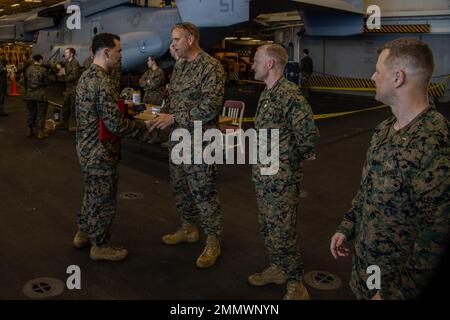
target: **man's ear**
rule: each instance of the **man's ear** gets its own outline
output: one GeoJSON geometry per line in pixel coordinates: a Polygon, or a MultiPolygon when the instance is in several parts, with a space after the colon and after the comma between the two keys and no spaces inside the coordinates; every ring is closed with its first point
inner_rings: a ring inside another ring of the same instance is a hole
{"type": "Polygon", "coordinates": [[[269,59],[268,65],[268,69],[273,69],[275,65],[275,60],[273,59],[269,59]]]}
{"type": "Polygon", "coordinates": [[[189,35],[188,38],[188,42],[190,46],[192,46],[194,42],[194,37],[191,35],[189,35]]]}
{"type": "Polygon", "coordinates": [[[110,56],[110,49],[109,48],[105,48],[104,50],[103,48],[103,52],[106,58],[108,59],[110,56]]]}
{"type": "Polygon", "coordinates": [[[394,74],[394,84],[395,88],[397,88],[401,86],[405,83],[406,79],[406,75],[404,71],[402,70],[397,70],[394,74]]]}

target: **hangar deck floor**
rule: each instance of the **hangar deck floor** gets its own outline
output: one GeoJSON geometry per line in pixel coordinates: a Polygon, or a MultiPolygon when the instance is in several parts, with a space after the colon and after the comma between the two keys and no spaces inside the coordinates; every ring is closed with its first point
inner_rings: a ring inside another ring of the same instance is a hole
{"type": "MultiPolygon", "coordinates": [[[[56,132],[43,142],[25,137],[26,119],[25,104],[21,97],[6,97],[6,107],[9,117],[0,118],[0,299],[27,299],[22,292],[23,284],[32,279],[44,276],[67,280],[66,268],[70,265],[79,265],[82,272],[82,290],[65,290],[59,299],[281,299],[285,291],[284,286],[252,287],[246,283],[248,275],[267,266],[267,255],[259,236],[255,195],[248,165],[221,165],[218,186],[224,220],[224,235],[222,241],[222,255],[214,268],[199,271],[195,266],[195,260],[203,248],[203,242],[172,247],[164,246],[160,239],[162,235],[175,229],[179,223],[169,188],[167,151],[156,145],[150,145],[128,140],[123,142],[123,159],[120,166],[119,192],[140,192],[144,198],[133,200],[118,199],[118,212],[112,232],[113,242],[126,246],[131,254],[126,261],[116,263],[94,262],[88,258],[89,249],[75,250],[70,242],[76,230],[76,213],[80,208],[83,192],[83,185],[75,150],[74,134],[66,132],[56,132]]],[[[308,287],[312,299],[354,299],[348,285],[351,263],[350,259],[334,260],[329,252],[329,240],[349,205],[358,187],[362,167],[372,130],[380,122],[390,116],[390,110],[387,108],[317,121],[321,136],[317,149],[317,160],[305,164],[303,190],[308,194],[301,202],[298,220],[300,246],[306,272],[313,270],[325,270],[336,274],[342,281],[342,287],[333,291],[323,291],[308,287]]],[[[311,98],[315,114],[353,110],[380,104],[372,100],[316,94],[311,98]]],[[[258,95],[230,88],[226,98],[243,99],[247,102],[246,116],[253,116],[258,95]]],[[[51,99],[61,102],[60,86],[49,90],[51,99]]],[[[450,105],[443,105],[440,110],[450,119],[450,105]]]]}

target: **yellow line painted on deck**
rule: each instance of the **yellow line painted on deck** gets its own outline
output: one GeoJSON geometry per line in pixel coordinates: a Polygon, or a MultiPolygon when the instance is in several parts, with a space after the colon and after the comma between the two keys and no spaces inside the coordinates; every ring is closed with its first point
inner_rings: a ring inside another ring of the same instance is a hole
{"type": "MultiPolygon", "coordinates": [[[[377,110],[389,107],[386,105],[382,105],[378,106],[369,108],[361,109],[353,111],[335,113],[331,113],[325,114],[314,115],[314,120],[317,120],[329,118],[339,117],[351,114],[369,111],[377,110]]],[[[248,118],[243,118],[243,122],[254,122],[256,118],[252,117],[246,117],[248,118]]]]}
{"type": "Polygon", "coordinates": [[[62,108],[62,105],[55,102],[49,100],[48,103],[58,107],[62,108]]]}
{"type": "Polygon", "coordinates": [[[382,105],[378,106],[369,108],[352,111],[346,112],[332,113],[326,114],[314,115],[314,120],[316,120],[328,118],[338,117],[347,115],[357,113],[368,111],[376,110],[385,108],[389,107],[386,105],[382,105]]]}

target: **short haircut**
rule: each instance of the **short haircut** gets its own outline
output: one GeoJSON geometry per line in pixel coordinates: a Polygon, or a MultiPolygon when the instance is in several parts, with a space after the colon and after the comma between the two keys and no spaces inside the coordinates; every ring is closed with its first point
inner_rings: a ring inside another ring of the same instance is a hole
{"type": "Polygon", "coordinates": [[[422,76],[425,83],[429,83],[429,82],[434,71],[434,61],[433,54],[428,44],[425,42],[415,38],[401,38],[388,42],[381,47],[378,52],[380,53],[385,50],[389,50],[389,53],[384,63],[389,67],[400,66],[406,69],[409,73],[422,76]]]}
{"type": "Polygon", "coordinates": [[[76,54],[76,50],[72,47],[67,48],[65,49],[68,50],[74,55],[76,54]]]}
{"type": "Polygon", "coordinates": [[[33,55],[32,59],[34,60],[32,61],[39,62],[41,60],[43,60],[43,56],[40,54],[35,54],[37,55],[33,55]]]}
{"type": "Polygon", "coordinates": [[[105,48],[110,48],[110,49],[115,47],[115,42],[114,40],[120,41],[120,37],[114,34],[108,33],[101,33],[93,37],[91,46],[93,54],[96,55],[99,50],[105,48]]]}
{"type": "Polygon", "coordinates": [[[159,64],[159,60],[157,56],[155,55],[151,55],[149,58],[155,62],[157,64],[159,64]]]}
{"type": "Polygon", "coordinates": [[[306,53],[304,54],[309,55],[309,49],[303,49],[303,53],[306,53]]]}
{"type": "Polygon", "coordinates": [[[186,35],[191,35],[194,37],[195,41],[199,42],[200,38],[200,34],[198,29],[197,26],[190,22],[182,22],[184,23],[179,23],[173,26],[172,31],[175,29],[180,29],[184,31],[186,35]]]}
{"type": "Polygon", "coordinates": [[[279,44],[268,44],[261,47],[266,50],[265,51],[267,55],[275,60],[277,65],[281,67],[281,69],[284,69],[288,61],[288,55],[285,48],[284,48],[279,44]]]}

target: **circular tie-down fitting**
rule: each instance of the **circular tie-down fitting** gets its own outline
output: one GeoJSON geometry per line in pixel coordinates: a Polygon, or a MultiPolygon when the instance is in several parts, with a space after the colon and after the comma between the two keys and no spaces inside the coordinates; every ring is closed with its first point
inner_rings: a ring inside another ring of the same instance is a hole
{"type": "Polygon", "coordinates": [[[129,200],[133,200],[142,199],[143,197],[144,196],[140,193],[136,192],[123,192],[125,193],[121,193],[119,197],[122,199],[129,200]]]}
{"type": "Polygon", "coordinates": [[[23,288],[23,293],[28,297],[34,299],[44,299],[54,297],[62,294],[64,290],[65,283],[58,279],[46,277],[42,277],[28,281],[23,288]]]}
{"type": "Polygon", "coordinates": [[[304,277],[304,281],[310,286],[317,289],[322,290],[335,290],[341,287],[342,283],[340,279],[335,275],[329,272],[325,271],[313,271],[306,273],[304,277]]]}

